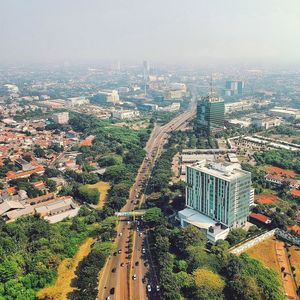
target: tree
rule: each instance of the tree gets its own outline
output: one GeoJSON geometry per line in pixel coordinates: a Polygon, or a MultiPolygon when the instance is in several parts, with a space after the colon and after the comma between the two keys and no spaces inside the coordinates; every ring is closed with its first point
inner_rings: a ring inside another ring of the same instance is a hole
{"type": "Polygon", "coordinates": [[[86,223],[85,225],[84,221],[77,217],[74,217],[72,220],[72,224],[70,228],[73,230],[77,231],[78,232],[84,232],[86,228],[86,223]]]}
{"type": "Polygon", "coordinates": [[[115,184],[111,190],[111,195],[122,197],[127,197],[129,195],[129,191],[131,186],[131,182],[126,181],[122,181],[122,182],[115,184]]]}
{"type": "Polygon", "coordinates": [[[49,178],[54,177],[56,177],[60,175],[60,171],[56,169],[52,168],[46,168],[44,174],[46,176],[49,178]]]}
{"type": "Polygon", "coordinates": [[[227,262],[226,270],[227,278],[229,278],[231,280],[240,275],[241,272],[244,267],[245,264],[244,263],[240,258],[234,255],[230,254],[229,257],[228,264],[227,262]]]}
{"type": "MultiPolygon", "coordinates": [[[[165,236],[158,235],[155,240],[154,249],[155,254],[157,255],[159,259],[163,258],[165,253],[168,253],[170,245],[170,243],[168,237],[163,237],[165,236]]],[[[161,263],[165,263],[167,262],[162,259],[161,263]]]]}
{"type": "Polygon", "coordinates": [[[30,155],[26,155],[22,158],[28,162],[31,162],[32,161],[32,157],[30,155]]]}
{"type": "Polygon", "coordinates": [[[83,185],[78,188],[78,195],[81,200],[87,202],[87,203],[96,204],[98,203],[100,195],[100,192],[95,188],[91,188],[87,187],[89,186],[83,185]]]}
{"type": "Polygon", "coordinates": [[[174,264],[174,269],[178,272],[182,271],[186,272],[188,264],[187,263],[185,260],[176,260],[174,264]]]}
{"type": "Polygon", "coordinates": [[[227,259],[229,246],[230,246],[228,241],[222,240],[218,240],[214,246],[213,247],[212,245],[211,252],[216,255],[216,257],[217,257],[223,261],[226,261],[227,259]]]}
{"type": "Polygon", "coordinates": [[[205,267],[213,271],[217,271],[221,269],[222,265],[222,261],[215,256],[206,252],[203,246],[188,246],[186,249],[186,253],[188,265],[188,271],[191,272],[198,268],[203,268],[205,267]]]}
{"type": "Polygon", "coordinates": [[[98,162],[101,167],[106,167],[121,164],[122,162],[122,156],[113,154],[110,155],[102,156],[98,162]]]}
{"type": "Polygon", "coordinates": [[[105,172],[104,177],[106,181],[111,181],[115,183],[117,183],[123,180],[127,180],[130,178],[132,178],[132,174],[130,174],[125,165],[121,164],[120,165],[116,165],[108,167],[107,167],[105,172]]]}
{"type": "Polygon", "coordinates": [[[0,265],[0,282],[4,282],[17,277],[21,275],[21,269],[18,265],[16,261],[8,258],[6,258],[0,265]]]}
{"type": "Polygon", "coordinates": [[[40,158],[45,157],[46,153],[45,152],[40,146],[36,146],[35,150],[34,148],[34,153],[36,156],[36,157],[40,158]]]}
{"type": "Polygon", "coordinates": [[[175,249],[174,250],[179,254],[184,255],[187,247],[189,246],[198,245],[203,245],[205,244],[207,239],[203,232],[201,231],[197,228],[194,226],[190,225],[182,229],[181,227],[178,232],[173,232],[176,233],[172,235],[172,244],[175,249]]]}
{"type": "Polygon", "coordinates": [[[189,274],[184,271],[179,271],[181,272],[175,273],[175,277],[178,284],[181,290],[182,289],[189,289],[193,287],[194,281],[192,275],[189,274]]]}
{"type": "Polygon", "coordinates": [[[281,286],[279,277],[277,273],[269,268],[265,268],[261,262],[252,258],[250,258],[248,254],[242,253],[238,258],[242,261],[243,267],[241,273],[242,276],[251,277],[255,279],[257,284],[259,288],[260,294],[262,299],[271,300],[281,300],[285,298],[281,290],[281,286]]]}
{"type": "Polygon", "coordinates": [[[46,185],[50,193],[51,192],[55,192],[56,190],[56,186],[57,188],[56,182],[53,180],[48,179],[47,181],[46,179],[46,185]]]}
{"type": "Polygon", "coordinates": [[[244,229],[240,228],[234,228],[236,229],[232,229],[229,233],[226,240],[230,243],[231,246],[235,245],[239,243],[245,239],[247,235],[247,233],[244,229]]]}
{"type": "Polygon", "coordinates": [[[225,283],[221,276],[207,269],[203,268],[199,268],[193,272],[193,276],[195,284],[195,299],[199,299],[203,300],[210,299],[222,299],[223,297],[222,295],[224,287],[225,287],[225,283]]]}
{"type": "Polygon", "coordinates": [[[144,216],[144,221],[150,224],[148,225],[151,226],[151,227],[156,225],[160,222],[163,217],[161,209],[156,207],[154,207],[146,210],[146,212],[144,216]]]}
{"type": "Polygon", "coordinates": [[[228,282],[225,292],[225,296],[226,295],[228,299],[237,300],[260,300],[264,299],[262,295],[263,295],[263,292],[259,286],[258,286],[255,278],[247,276],[244,275],[240,276],[236,273],[237,277],[233,280],[228,282]]]}

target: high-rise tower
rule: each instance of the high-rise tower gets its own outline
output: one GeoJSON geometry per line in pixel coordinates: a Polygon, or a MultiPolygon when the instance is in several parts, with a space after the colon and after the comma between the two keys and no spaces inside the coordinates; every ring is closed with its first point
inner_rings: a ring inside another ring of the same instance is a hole
{"type": "Polygon", "coordinates": [[[212,91],[208,96],[204,97],[198,102],[197,107],[197,120],[198,126],[200,130],[205,132],[209,135],[214,132],[224,130],[224,115],[225,111],[224,100],[216,95],[212,91]]]}
{"type": "Polygon", "coordinates": [[[234,164],[215,162],[208,162],[204,160],[187,167],[186,205],[191,208],[212,219],[228,227],[237,227],[242,226],[246,223],[249,213],[251,185],[251,173],[237,168],[234,164]]]}

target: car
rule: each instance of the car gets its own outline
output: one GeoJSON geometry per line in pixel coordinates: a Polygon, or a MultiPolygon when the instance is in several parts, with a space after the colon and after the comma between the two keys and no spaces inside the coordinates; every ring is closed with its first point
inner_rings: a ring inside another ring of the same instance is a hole
{"type": "Polygon", "coordinates": [[[151,292],[151,287],[148,283],[147,287],[147,291],[150,292],[151,292]]]}
{"type": "Polygon", "coordinates": [[[120,248],[118,251],[118,253],[119,255],[122,251],[120,248]]]}
{"type": "Polygon", "coordinates": [[[144,278],[142,278],[142,283],[145,284],[146,283],[146,279],[144,278]]]}
{"type": "Polygon", "coordinates": [[[145,248],[142,248],[142,253],[145,254],[146,252],[145,248]]]}
{"type": "Polygon", "coordinates": [[[135,266],[139,266],[139,261],[136,261],[135,264],[135,266]]]}
{"type": "Polygon", "coordinates": [[[105,300],[110,300],[110,296],[109,296],[105,298],[107,299],[105,300]]]}
{"type": "Polygon", "coordinates": [[[160,288],[158,284],[156,287],[156,291],[159,292],[160,290],[160,288]]]}
{"type": "Polygon", "coordinates": [[[116,272],[116,268],[113,268],[112,271],[112,273],[115,273],[116,272]]]}
{"type": "Polygon", "coordinates": [[[127,221],[128,226],[130,223],[130,221],[127,221]]]}
{"type": "Polygon", "coordinates": [[[123,261],[120,265],[122,268],[124,266],[124,262],[123,261]]]}
{"type": "Polygon", "coordinates": [[[122,232],[121,233],[120,231],[119,236],[122,236],[122,232]]]}
{"type": "Polygon", "coordinates": [[[140,238],[142,236],[142,232],[140,232],[139,234],[140,238]]]}
{"type": "Polygon", "coordinates": [[[115,288],[111,288],[110,290],[110,294],[113,295],[115,291],[115,288]]]}
{"type": "Polygon", "coordinates": [[[137,279],[137,275],[135,273],[132,277],[133,280],[136,280],[137,279]]]}
{"type": "Polygon", "coordinates": [[[139,232],[139,227],[138,228],[137,226],[136,231],[139,232]]]}

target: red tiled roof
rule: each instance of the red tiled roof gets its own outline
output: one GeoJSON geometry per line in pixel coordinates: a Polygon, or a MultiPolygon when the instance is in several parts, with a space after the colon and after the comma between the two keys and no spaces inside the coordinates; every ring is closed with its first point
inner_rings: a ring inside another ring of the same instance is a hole
{"type": "Polygon", "coordinates": [[[80,145],[83,146],[92,146],[92,140],[90,139],[86,139],[82,141],[80,145]]]}
{"type": "Polygon", "coordinates": [[[265,177],[267,180],[271,180],[278,181],[282,183],[284,183],[284,182],[291,185],[294,185],[298,183],[298,181],[294,179],[286,177],[284,177],[280,175],[267,174],[265,177]]]}
{"type": "Polygon", "coordinates": [[[28,171],[20,172],[16,173],[12,171],[8,171],[6,174],[6,176],[7,180],[16,179],[16,178],[27,177],[34,173],[37,173],[44,172],[44,167],[42,166],[38,166],[32,170],[28,171]]]}
{"type": "MultiPolygon", "coordinates": [[[[9,194],[15,194],[17,191],[16,187],[8,187],[6,190],[9,194]]],[[[4,190],[0,190],[0,193],[4,191],[4,190]]]]}
{"type": "Polygon", "coordinates": [[[270,222],[270,218],[269,218],[266,216],[262,214],[256,213],[252,213],[248,216],[259,221],[263,223],[265,223],[270,222]]]}
{"type": "Polygon", "coordinates": [[[294,226],[290,226],[287,228],[291,231],[292,231],[296,232],[299,236],[300,234],[300,226],[296,225],[292,225],[294,226]]]}
{"type": "Polygon", "coordinates": [[[44,182],[41,180],[39,181],[38,181],[34,183],[33,184],[34,187],[40,189],[44,188],[45,186],[44,182]]]}
{"type": "Polygon", "coordinates": [[[300,190],[293,189],[295,190],[291,190],[290,193],[294,196],[300,197],[300,190]]]}

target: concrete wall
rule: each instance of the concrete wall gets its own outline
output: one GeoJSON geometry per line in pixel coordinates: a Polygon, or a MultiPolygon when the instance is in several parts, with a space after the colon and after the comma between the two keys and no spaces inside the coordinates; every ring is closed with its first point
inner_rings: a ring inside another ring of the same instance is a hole
{"type": "Polygon", "coordinates": [[[275,235],[275,233],[276,229],[274,229],[250,240],[246,242],[241,245],[235,247],[230,250],[230,253],[238,255],[250,248],[258,244],[264,240],[275,235]]]}
{"type": "Polygon", "coordinates": [[[234,247],[229,251],[230,253],[238,255],[252,247],[269,238],[275,235],[275,236],[291,243],[300,247],[300,237],[297,237],[285,231],[278,228],[276,228],[252,239],[234,247]]]}

